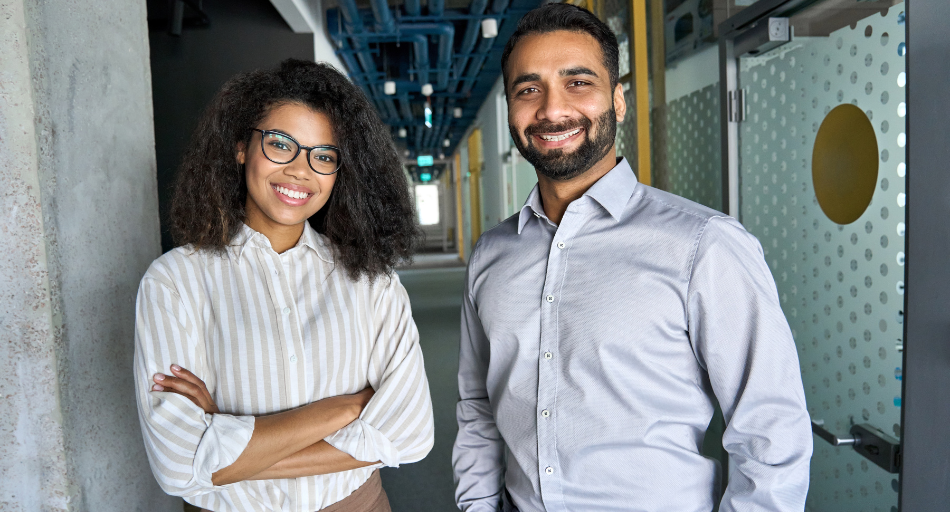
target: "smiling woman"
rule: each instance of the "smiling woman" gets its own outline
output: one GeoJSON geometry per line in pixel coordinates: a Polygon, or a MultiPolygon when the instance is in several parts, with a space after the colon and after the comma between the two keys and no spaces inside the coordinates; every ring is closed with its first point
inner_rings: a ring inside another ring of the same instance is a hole
{"type": "Polygon", "coordinates": [[[278,69],[241,75],[227,82],[204,114],[181,169],[172,210],[173,231],[180,246],[155,260],[142,280],[137,301],[135,375],[139,414],[151,467],[162,489],[208,510],[360,510],[382,512],[390,510],[375,468],[419,461],[433,446],[431,402],[416,330],[405,290],[392,270],[398,261],[408,258],[417,234],[407,183],[388,133],[361,92],[329,65],[286,60],[278,69]]]}

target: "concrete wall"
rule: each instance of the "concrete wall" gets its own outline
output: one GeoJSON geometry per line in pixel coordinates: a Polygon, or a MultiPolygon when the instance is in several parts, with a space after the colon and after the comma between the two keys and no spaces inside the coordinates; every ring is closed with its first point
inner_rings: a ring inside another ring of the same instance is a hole
{"type": "Polygon", "coordinates": [[[158,488],[148,467],[135,411],[131,370],[135,291],[148,264],[160,253],[145,2],[102,0],[92,2],[0,0],[0,185],[0,246],[5,254],[0,259],[0,493],[0,510],[152,511],[181,510],[181,501],[169,498],[158,488]]]}

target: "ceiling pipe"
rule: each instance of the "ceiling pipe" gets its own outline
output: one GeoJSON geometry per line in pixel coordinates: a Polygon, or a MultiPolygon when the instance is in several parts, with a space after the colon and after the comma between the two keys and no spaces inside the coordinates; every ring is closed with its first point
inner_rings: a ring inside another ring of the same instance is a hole
{"type": "Polygon", "coordinates": [[[414,136],[415,134],[415,142],[414,146],[418,155],[420,153],[423,151],[422,144],[422,140],[424,133],[428,128],[424,126],[416,126],[414,136]]]}
{"type": "MultiPolygon", "coordinates": [[[[478,55],[471,61],[471,64],[465,74],[474,77],[464,83],[461,90],[462,94],[468,94],[471,90],[483,65],[487,55],[494,43],[495,38],[482,38],[479,43],[477,51],[478,55]]],[[[510,0],[494,0],[491,9],[494,14],[501,14],[506,10],[510,0]]],[[[499,28],[504,21],[499,19],[499,28]]]]}
{"type": "MultiPolygon", "coordinates": [[[[342,5],[340,11],[344,21],[343,26],[345,31],[352,34],[365,32],[363,21],[356,4],[342,5]]],[[[354,41],[353,46],[359,66],[352,66],[352,59],[348,60],[347,64],[350,69],[358,72],[361,68],[364,73],[377,72],[377,67],[375,61],[368,49],[364,48],[362,42],[354,41]]],[[[369,94],[370,99],[381,113],[395,112],[395,107],[390,99],[383,94],[379,87],[368,86],[364,88],[369,94]]],[[[332,33],[337,32],[335,23],[330,22],[328,27],[332,33]]]]}
{"type": "Polygon", "coordinates": [[[410,105],[410,100],[408,94],[404,93],[398,97],[399,101],[400,111],[402,119],[406,121],[410,121],[413,117],[410,105]]]}
{"type": "MultiPolygon", "coordinates": [[[[470,58],[470,54],[474,48],[480,31],[480,21],[473,19],[468,22],[465,33],[462,40],[459,52],[460,57],[456,70],[456,76],[461,76],[470,58]]],[[[470,14],[475,15],[481,15],[485,10],[489,0],[472,0],[470,8],[470,14]]]]}
{"type": "Polygon", "coordinates": [[[429,15],[435,17],[440,17],[444,14],[445,6],[445,0],[429,0],[428,7],[429,15]]]}
{"type": "MultiPolygon", "coordinates": [[[[353,42],[355,47],[360,41],[376,41],[380,42],[409,40],[416,36],[424,36],[435,35],[439,36],[436,86],[438,90],[445,90],[448,85],[449,71],[452,65],[454,37],[455,29],[451,22],[434,23],[395,23],[392,18],[392,14],[388,7],[387,0],[371,0],[374,16],[382,16],[375,21],[382,28],[391,26],[392,30],[371,33],[355,28],[350,31],[351,22],[344,26],[353,42]]],[[[349,18],[353,20],[359,19],[359,11],[355,0],[340,0],[339,5],[345,19],[349,18]]],[[[420,39],[414,41],[418,68],[420,59],[420,47],[425,47],[426,56],[428,51],[427,43],[422,44],[420,39]]],[[[427,79],[420,82],[426,83],[427,79]]]]}
{"type": "Polygon", "coordinates": [[[406,0],[404,5],[406,12],[408,16],[421,16],[421,4],[420,0],[406,0]]]}
{"type": "Polygon", "coordinates": [[[414,54],[416,79],[421,85],[429,82],[429,66],[430,66],[428,38],[425,35],[417,34],[405,38],[412,41],[414,54]]]}
{"type": "Polygon", "coordinates": [[[395,22],[386,0],[370,1],[370,5],[377,24],[378,31],[384,33],[390,33],[395,31],[395,22]]]}

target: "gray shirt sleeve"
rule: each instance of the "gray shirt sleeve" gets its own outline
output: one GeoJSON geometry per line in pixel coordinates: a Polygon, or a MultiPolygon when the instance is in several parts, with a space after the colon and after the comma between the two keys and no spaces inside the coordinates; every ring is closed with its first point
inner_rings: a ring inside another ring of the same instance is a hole
{"type": "Polygon", "coordinates": [[[809,482],[809,463],[812,452],[812,436],[794,340],[780,305],[776,288],[757,240],[732,218],[711,218],[698,243],[691,272],[688,295],[688,316],[689,336],[698,360],[707,371],[727,424],[722,441],[730,460],[728,485],[720,508],[722,512],[757,510],[780,511],[803,510],[809,482]]]}
{"type": "Polygon", "coordinates": [[[476,255],[473,254],[466,277],[466,285],[462,300],[460,353],[458,382],[460,397],[457,407],[457,417],[459,428],[453,452],[453,464],[456,487],[456,502],[460,510],[471,512],[499,510],[504,489],[504,459],[505,444],[496,425],[493,411],[488,396],[487,379],[490,357],[490,343],[484,331],[471,295],[472,288],[471,283],[472,268],[476,263],[476,255]]]}

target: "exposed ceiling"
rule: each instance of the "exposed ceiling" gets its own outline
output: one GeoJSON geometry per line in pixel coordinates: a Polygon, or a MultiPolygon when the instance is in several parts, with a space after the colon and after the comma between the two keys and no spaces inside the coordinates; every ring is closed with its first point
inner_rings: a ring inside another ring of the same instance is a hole
{"type": "Polygon", "coordinates": [[[529,10],[541,4],[542,0],[430,0],[424,7],[419,0],[406,0],[391,4],[384,0],[336,0],[327,12],[327,29],[353,80],[361,86],[374,104],[384,122],[390,126],[395,140],[407,158],[425,155],[451,154],[474,119],[500,73],[501,54],[519,19],[529,10]],[[497,21],[497,37],[483,37],[482,21],[491,19],[497,21]],[[396,86],[393,94],[386,94],[386,82],[396,86]],[[428,97],[422,93],[427,83],[432,89],[428,97]]]}

